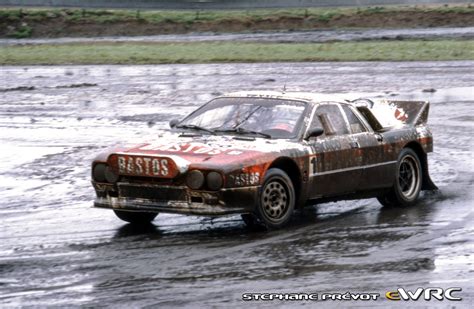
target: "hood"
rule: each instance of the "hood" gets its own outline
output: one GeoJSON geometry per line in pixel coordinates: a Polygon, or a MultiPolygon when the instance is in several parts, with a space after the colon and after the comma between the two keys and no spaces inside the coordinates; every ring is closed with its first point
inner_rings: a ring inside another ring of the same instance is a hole
{"type": "Polygon", "coordinates": [[[158,177],[173,178],[191,168],[215,169],[225,172],[251,165],[256,165],[273,161],[283,149],[294,148],[299,144],[285,140],[273,140],[261,138],[242,140],[230,135],[185,135],[174,132],[166,132],[161,134],[152,142],[146,142],[131,146],[115,148],[102,156],[119,175],[152,176],[158,177]]]}

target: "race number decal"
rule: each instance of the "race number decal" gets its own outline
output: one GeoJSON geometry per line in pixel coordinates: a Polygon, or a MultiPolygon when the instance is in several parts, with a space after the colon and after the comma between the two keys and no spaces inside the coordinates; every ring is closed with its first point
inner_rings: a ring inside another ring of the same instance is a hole
{"type": "Polygon", "coordinates": [[[316,174],[317,170],[317,161],[316,156],[310,156],[309,159],[309,170],[311,175],[312,175],[316,174]]]}

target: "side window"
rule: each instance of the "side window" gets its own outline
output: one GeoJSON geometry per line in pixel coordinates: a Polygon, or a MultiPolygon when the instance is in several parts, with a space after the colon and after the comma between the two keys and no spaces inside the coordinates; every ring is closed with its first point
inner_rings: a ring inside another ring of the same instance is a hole
{"type": "Polygon", "coordinates": [[[345,120],[338,106],[333,104],[325,104],[319,106],[316,112],[316,114],[321,122],[324,129],[326,135],[343,135],[349,133],[345,120]]]}
{"type": "Polygon", "coordinates": [[[318,114],[318,112],[316,109],[315,114],[309,127],[312,129],[319,128],[323,128],[324,130],[324,127],[318,114]]]}
{"type": "Polygon", "coordinates": [[[351,131],[355,134],[358,133],[362,133],[367,131],[366,129],[361,122],[354,113],[349,107],[350,106],[343,105],[342,107],[347,117],[351,131]]]}

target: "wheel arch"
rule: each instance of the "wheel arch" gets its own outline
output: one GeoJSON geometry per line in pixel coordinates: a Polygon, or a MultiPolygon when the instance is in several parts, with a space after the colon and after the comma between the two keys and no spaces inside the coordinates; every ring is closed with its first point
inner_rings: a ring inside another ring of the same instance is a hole
{"type": "Polygon", "coordinates": [[[288,175],[292,182],[295,192],[295,206],[300,205],[300,199],[301,195],[302,183],[301,172],[296,162],[288,157],[279,157],[272,162],[268,168],[268,169],[273,168],[277,168],[282,170],[288,175]]]}
{"type": "Polygon", "coordinates": [[[415,141],[412,141],[405,145],[404,148],[408,148],[413,150],[417,155],[420,161],[422,170],[422,185],[421,189],[424,190],[436,190],[438,189],[431,179],[429,174],[428,163],[428,158],[427,154],[419,143],[415,141]]]}

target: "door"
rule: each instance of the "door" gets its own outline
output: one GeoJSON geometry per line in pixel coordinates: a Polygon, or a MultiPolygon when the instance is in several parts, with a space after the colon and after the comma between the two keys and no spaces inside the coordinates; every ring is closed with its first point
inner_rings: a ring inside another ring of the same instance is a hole
{"type": "Polygon", "coordinates": [[[356,144],[357,156],[360,158],[362,167],[359,181],[356,187],[357,191],[367,190],[385,187],[389,186],[393,179],[395,164],[393,160],[386,155],[387,150],[389,153],[393,147],[385,142],[379,134],[374,132],[370,127],[363,119],[362,115],[355,109],[349,105],[343,104],[342,108],[349,125],[349,129],[352,135],[352,141],[356,144]]]}
{"type": "Polygon", "coordinates": [[[358,185],[361,177],[362,155],[359,148],[359,144],[352,137],[347,121],[339,104],[335,103],[322,103],[317,108],[314,114],[310,125],[310,129],[320,127],[324,128],[325,134],[309,140],[309,144],[312,149],[312,154],[309,158],[310,168],[309,177],[311,189],[309,195],[311,199],[354,192],[358,185]]]}

